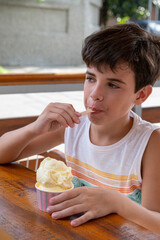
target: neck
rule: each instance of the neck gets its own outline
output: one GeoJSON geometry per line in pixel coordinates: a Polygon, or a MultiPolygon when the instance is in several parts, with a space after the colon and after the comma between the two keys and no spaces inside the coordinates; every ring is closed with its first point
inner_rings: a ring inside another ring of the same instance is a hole
{"type": "Polygon", "coordinates": [[[90,141],[95,145],[104,146],[111,145],[119,141],[129,132],[132,127],[133,123],[133,118],[129,116],[128,117],[121,119],[119,119],[116,123],[116,121],[111,123],[104,126],[98,125],[91,123],[90,132],[90,141]]]}

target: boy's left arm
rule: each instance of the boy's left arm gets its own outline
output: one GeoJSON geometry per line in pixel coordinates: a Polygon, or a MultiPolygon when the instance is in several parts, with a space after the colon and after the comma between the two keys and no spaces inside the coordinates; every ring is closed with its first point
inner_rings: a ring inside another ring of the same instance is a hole
{"type": "Polygon", "coordinates": [[[160,130],[155,130],[152,134],[148,143],[145,151],[143,157],[141,169],[142,177],[142,206],[133,201],[129,201],[130,199],[125,198],[125,196],[121,197],[121,207],[118,213],[122,216],[156,233],[160,234],[160,130]]]}
{"type": "Polygon", "coordinates": [[[160,213],[160,130],[155,130],[152,134],[149,141],[143,156],[142,167],[141,171],[142,173],[142,205],[146,208],[160,213]]]}

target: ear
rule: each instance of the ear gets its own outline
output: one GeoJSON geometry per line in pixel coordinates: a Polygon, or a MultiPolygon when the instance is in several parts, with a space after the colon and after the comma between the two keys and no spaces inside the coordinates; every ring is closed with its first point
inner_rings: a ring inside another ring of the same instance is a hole
{"type": "Polygon", "coordinates": [[[137,92],[136,95],[135,105],[141,105],[149,96],[152,92],[152,86],[150,85],[148,85],[144,87],[137,92]]]}

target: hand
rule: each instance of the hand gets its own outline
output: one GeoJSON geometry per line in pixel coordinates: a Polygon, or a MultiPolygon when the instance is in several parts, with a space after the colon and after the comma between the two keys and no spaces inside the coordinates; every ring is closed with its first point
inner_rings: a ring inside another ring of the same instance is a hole
{"type": "Polygon", "coordinates": [[[121,193],[118,192],[113,190],[97,187],[79,187],[60,194],[50,199],[50,206],[48,206],[47,211],[54,219],[58,219],[70,216],[77,214],[82,213],[79,217],[71,221],[71,225],[74,226],[78,226],[92,219],[99,218],[114,212],[115,214],[116,210],[117,200],[120,197],[116,195],[121,193]]]}
{"type": "Polygon", "coordinates": [[[65,128],[69,126],[73,128],[75,123],[80,123],[79,116],[80,118],[81,114],[75,111],[75,110],[71,104],[59,103],[50,103],[44,110],[38,118],[33,124],[34,124],[34,130],[41,134],[47,132],[57,130],[61,127],[63,127],[65,128]]]}

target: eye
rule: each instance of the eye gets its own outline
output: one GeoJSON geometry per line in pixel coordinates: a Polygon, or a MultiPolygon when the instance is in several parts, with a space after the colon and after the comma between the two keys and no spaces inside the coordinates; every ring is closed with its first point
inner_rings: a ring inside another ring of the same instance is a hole
{"type": "Polygon", "coordinates": [[[95,79],[89,76],[86,76],[86,80],[91,83],[92,83],[96,80],[95,79]]]}
{"type": "Polygon", "coordinates": [[[117,85],[112,83],[108,83],[109,87],[114,89],[118,89],[120,87],[118,86],[117,85]]]}

